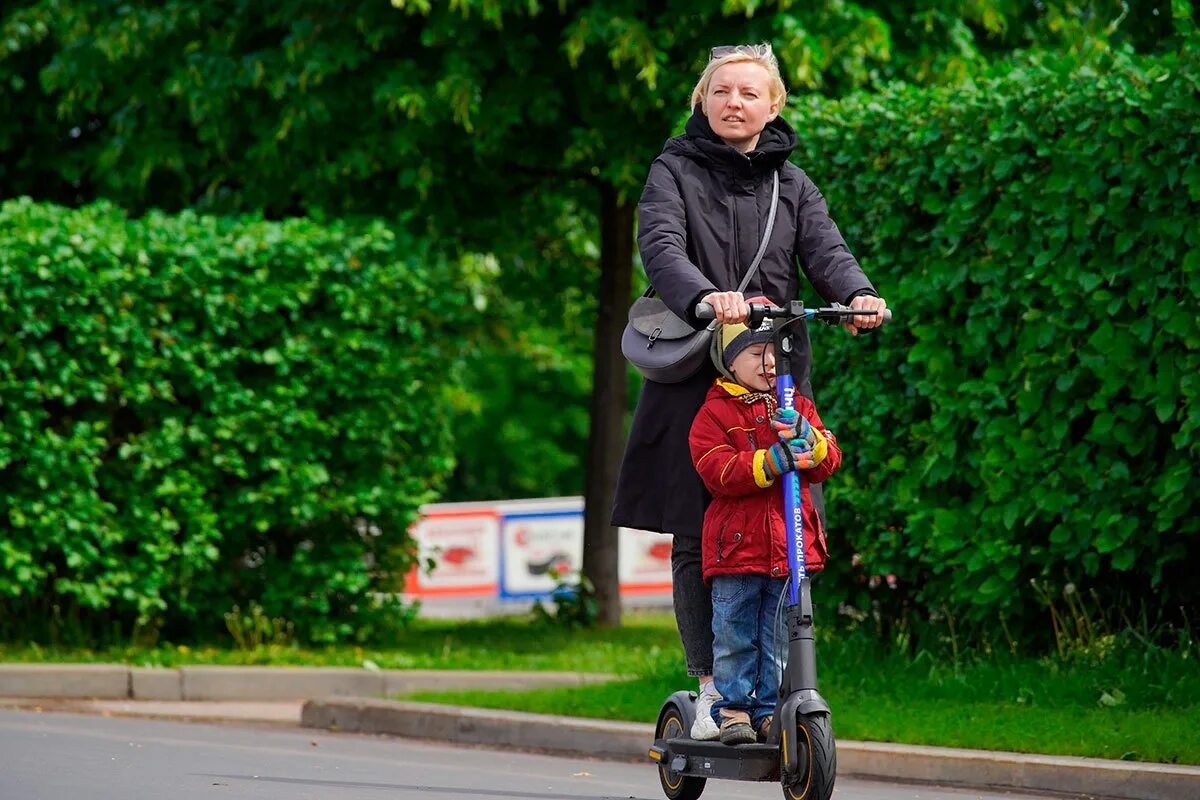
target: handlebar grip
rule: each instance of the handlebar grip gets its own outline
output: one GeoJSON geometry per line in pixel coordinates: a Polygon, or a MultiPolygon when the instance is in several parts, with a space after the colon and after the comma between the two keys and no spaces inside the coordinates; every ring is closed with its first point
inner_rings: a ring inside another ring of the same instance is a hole
{"type": "Polygon", "coordinates": [[[884,308],[882,316],[885,323],[892,321],[892,313],[890,308],[884,308]]]}
{"type": "MultiPolygon", "coordinates": [[[[698,320],[709,321],[715,319],[715,310],[711,304],[700,302],[694,308],[694,314],[698,320]]],[[[760,321],[772,307],[768,305],[757,303],[749,303],[750,321],[756,320],[760,321]]]]}

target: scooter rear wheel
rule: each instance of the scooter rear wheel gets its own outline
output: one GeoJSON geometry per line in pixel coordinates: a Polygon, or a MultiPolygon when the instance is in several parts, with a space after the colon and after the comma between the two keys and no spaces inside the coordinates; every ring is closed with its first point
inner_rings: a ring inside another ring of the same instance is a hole
{"type": "MultiPolygon", "coordinates": [[[[706,779],[692,776],[685,776],[670,770],[668,765],[660,764],[658,768],[660,780],[664,793],[669,800],[697,800],[705,789],[706,779]]],[[[667,739],[685,737],[689,735],[680,710],[672,704],[662,715],[656,733],[656,739],[667,739]]]]}
{"type": "Polygon", "coordinates": [[[789,784],[785,778],[782,788],[785,800],[829,800],[833,791],[836,774],[836,748],[829,713],[814,713],[798,717],[797,743],[802,761],[797,779],[789,784]]]}

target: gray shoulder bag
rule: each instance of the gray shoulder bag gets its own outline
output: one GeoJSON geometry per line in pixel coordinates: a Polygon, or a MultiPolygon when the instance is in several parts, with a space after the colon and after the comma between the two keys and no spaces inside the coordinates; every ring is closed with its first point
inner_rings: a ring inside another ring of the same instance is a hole
{"type": "MultiPolygon", "coordinates": [[[[677,383],[689,378],[698,372],[709,355],[713,334],[718,323],[714,320],[704,329],[696,330],[689,323],[675,315],[657,295],[652,286],[630,307],[627,324],[622,335],[622,354],[648,380],[663,383],[677,383]]],[[[760,265],[773,230],[777,207],[779,188],[779,178],[777,170],[773,176],[772,198],[765,232],[755,257],[743,277],[736,291],[743,292],[760,265]]]]}

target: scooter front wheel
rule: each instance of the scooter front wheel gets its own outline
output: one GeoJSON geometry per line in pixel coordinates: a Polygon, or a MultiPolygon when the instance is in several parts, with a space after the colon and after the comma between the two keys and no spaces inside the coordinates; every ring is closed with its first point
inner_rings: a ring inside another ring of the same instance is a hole
{"type": "Polygon", "coordinates": [[[836,773],[836,747],[829,713],[812,713],[798,717],[797,734],[797,750],[801,760],[793,774],[793,779],[789,781],[787,771],[781,770],[783,777],[783,795],[786,800],[828,800],[832,795],[836,773]]]}
{"type": "MultiPolygon", "coordinates": [[[[661,786],[668,800],[697,800],[705,789],[706,778],[682,775],[669,769],[669,765],[660,764],[658,768],[661,786]]],[[[656,739],[668,739],[686,737],[689,733],[680,710],[672,703],[662,714],[656,733],[656,739]]]]}

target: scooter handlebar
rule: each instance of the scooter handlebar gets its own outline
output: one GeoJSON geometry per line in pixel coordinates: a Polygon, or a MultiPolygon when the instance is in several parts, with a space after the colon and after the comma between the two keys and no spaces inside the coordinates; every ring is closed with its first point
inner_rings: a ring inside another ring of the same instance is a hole
{"type": "MultiPolygon", "coordinates": [[[[842,317],[876,315],[878,312],[867,310],[852,310],[844,306],[836,306],[830,309],[806,309],[819,319],[835,313],[842,317]]],[[[762,304],[752,303],[750,307],[750,318],[755,319],[761,319],[765,317],[771,317],[784,316],[790,313],[789,309],[762,304]]],[[[707,321],[715,319],[715,311],[712,305],[704,302],[697,304],[694,309],[694,313],[698,320],[707,321]]],[[[884,323],[890,322],[892,318],[892,310],[885,308],[882,313],[884,323]]]]}

